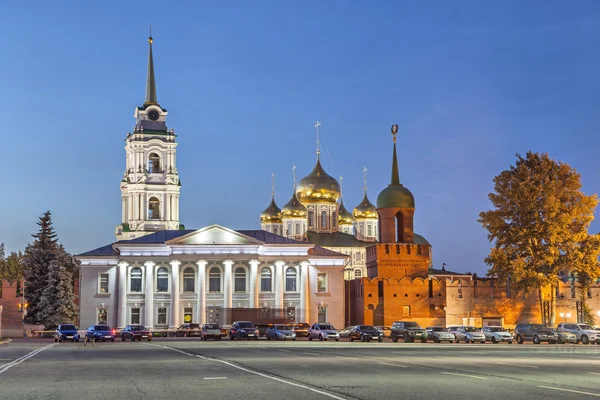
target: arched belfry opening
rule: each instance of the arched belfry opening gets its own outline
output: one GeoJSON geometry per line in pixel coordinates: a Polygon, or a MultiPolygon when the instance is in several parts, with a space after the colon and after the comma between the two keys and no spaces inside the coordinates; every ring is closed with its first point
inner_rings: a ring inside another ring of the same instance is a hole
{"type": "Polygon", "coordinates": [[[160,156],[156,153],[151,153],[149,156],[148,169],[150,173],[161,173],[160,156]]]}
{"type": "Polygon", "coordinates": [[[148,219],[151,220],[160,220],[160,201],[156,197],[152,197],[149,199],[148,206],[148,219]]]}
{"type": "Polygon", "coordinates": [[[402,212],[398,211],[395,216],[396,222],[396,233],[395,231],[396,242],[404,242],[404,216],[402,212]]]}

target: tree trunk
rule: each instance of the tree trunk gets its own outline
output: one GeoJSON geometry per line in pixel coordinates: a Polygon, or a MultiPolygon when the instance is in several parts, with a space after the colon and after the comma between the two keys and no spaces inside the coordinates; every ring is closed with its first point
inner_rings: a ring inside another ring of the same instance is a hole
{"type": "Polygon", "coordinates": [[[551,285],[550,286],[551,290],[551,294],[550,315],[550,321],[549,326],[554,327],[556,326],[556,313],[557,307],[556,290],[557,286],[553,284],[551,285]]]}
{"type": "Polygon", "coordinates": [[[543,306],[543,288],[541,284],[538,284],[538,290],[539,304],[540,310],[541,322],[544,326],[545,325],[547,321],[545,321],[543,306]]]}

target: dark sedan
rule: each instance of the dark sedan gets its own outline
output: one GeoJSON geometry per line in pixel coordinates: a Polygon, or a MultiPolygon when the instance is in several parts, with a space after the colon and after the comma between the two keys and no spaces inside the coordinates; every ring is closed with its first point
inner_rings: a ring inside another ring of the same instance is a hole
{"type": "Polygon", "coordinates": [[[92,340],[98,340],[105,341],[109,340],[113,342],[115,341],[116,330],[112,329],[107,325],[92,325],[87,329],[86,334],[86,338],[92,340]]]}
{"type": "Polygon", "coordinates": [[[55,332],[54,339],[55,342],[61,342],[64,340],[69,340],[73,341],[78,342],[80,338],[80,336],[75,325],[71,324],[62,324],[57,327],[55,332]]]}
{"type": "Polygon", "coordinates": [[[222,335],[221,334],[221,329],[218,324],[208,323],[201,326],[201,340],[207,340],[211,338],[215,340],[221,340],[222,335]]]}
{"type": "Polygon", "coordinates": [[[249,340],[252,339],[257,340],[259,335],[258,330],[253,323],[246,321],[237,321],[232,324],[229,332],[230,340],[238,339],[239,340],[245,338],[249,340]]]}
{"type": "Polygon", "coordinates": [[[383,332],[377,329],[373,326],[367,325],[357,325],[352,328],[349,335],[350,341],[359,340],[362,342],[374,340],[377,340],[378,342],[382,342],[384,336],[383,332]]]}
{"type": "Polygon", "coordinates": [[[127,325],[122,331],[120,336],[122,341],[124,341],[128,339],[132,341],[138,340],[139,342],[143,339],[150,341],[152,340],[152,333],[145,327],[141,325],[127,325]]]}
{"type": "Polygon", "coordinates": [[[201,336],[201,328],[199,324],[193,323],[186,323],[177,328],[177,329],[174,334],[174,336],[188,337],[195,336],[201,336]]]}

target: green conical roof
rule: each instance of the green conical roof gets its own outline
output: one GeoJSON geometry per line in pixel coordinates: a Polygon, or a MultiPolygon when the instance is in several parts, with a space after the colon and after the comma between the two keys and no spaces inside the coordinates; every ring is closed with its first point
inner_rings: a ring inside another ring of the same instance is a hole
{"type": "Polygon", "coordinates": [[[380,193],[377,199],[377,209],[388,208],[415,208],[415,202],[414,197],[410,191],[401,184],[399,178],[396,147],[396,144],[394,140],[393,155],[393,159],[391,184],[380,193]]]}

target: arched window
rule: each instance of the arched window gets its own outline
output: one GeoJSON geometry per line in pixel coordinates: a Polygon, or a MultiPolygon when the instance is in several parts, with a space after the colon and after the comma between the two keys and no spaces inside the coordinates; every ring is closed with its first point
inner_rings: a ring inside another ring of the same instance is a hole
{"type": "Polygon", "coordinates": [[[293,234],[292,228],[292,224],[291,222],[287,224],[287,230],[286,235],[288,235],[288,236],[293,234]]]}
{"type": "Polygon", "coordinates": [[[149,158],[148,169],[150,173],[161,173],[160,162],[160,158],[158,154],[156,153],[150,153],[149,158]]]}
{"type": "Polygon", "coordinates": [[[360,224],[359,227],[359,237],[361,237],[361,239],[364,235],[364,224],[360,224]]]}
{"type": "Polygon", "coordinates": [[[157,271],[156,284],[157,286],[156,291],[159,292],[168,292],[169,280],[169,275],[168,270],[164,267],[160,267],[157,271]]]}
{"type": "Polygon", "coordinates": [[[214,267],[210,269],[209,274],[209,292],[216,293],[220,292],[221,288],[221,273],[219,269],[220,268],[214,267]]]}
{"type": "Polygon", "coordinates": [[[130,275],[130,291],[133,292],[142,292],[142,271],[140,268],[136,267],[131,270],[130,275]]]}
{"type": "Polygon", "coordinates": [[[275,225],[273,228],[273,233],[277,235],[279,234],[278,229],[277,225],[276,227],[275,225]]]}
{"type": "Polygon", "coordinates": [[[245,293],[246,291],[246,271],[243,267],[239,267],[235,269],[235,273],[234,290],[237,293],[245,293]]]}
{"type": "Polygon", "coordinates": [[[270,269],[271,268],[266,267],[261,270],[261,291],[264,292],[271,292],[272,290],[272,273],[270,269]]]}
{"type": "Polygon", "coordinates": [[[322,228],[326,228],[327,226],[327,215],[326,211],[322,211],[321,214],[321,226],[322,228]]]}
{"type": "Polygon", "coordinates": [[[148,206],[148,219],[151,220],[159,220],[160,218],[160,202],[156,197],[152,197],[149,199],[148,206]]]}
{"type": "Polygon", "coordinates": [[[372,235],[372,227],[371,225],[367,225],[367,236],[371,237],[372,235]]]}
{"type": "Polygon", "coordinates": [[[313,227],[314,225],[314,211],[311,209],[309,209],[308,212],[308,225],[309,227],[313,227]]]}
{"type": "Polygon", "coordinates": [[[298,221],[295,226],[295,233],[296,235],[300,235],[300,224],[298,221]]]}
{"type": "Polygon", "coordinates": [[[361,278],[362,276],[362,270],[358,269],[357,268],[354,272],[354,277],[357,278],[361,278]]]}
{"type": "Polygon", "coordinates": [[[184,269],[183,274],[183,291],[186,292],[194,292],[195,288],[195,277],[194,270],[192,267],[188,267],[184,269]]]}
{"type": "Polygon", "coordinates": [[[336,226],[337,220],[337,213],[334,209],[334,211],[332,211],[332,228],[333,230],[336,226]]]}
{"type": "Polygon", "coordinates": [[[286,292],[296,292],[297,290],[297,272],[296,268],[292,267],[288,267],[286,270],[286,292]]]}

